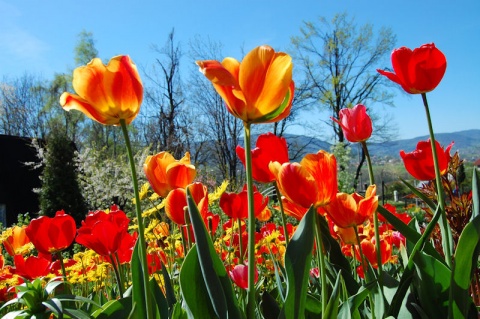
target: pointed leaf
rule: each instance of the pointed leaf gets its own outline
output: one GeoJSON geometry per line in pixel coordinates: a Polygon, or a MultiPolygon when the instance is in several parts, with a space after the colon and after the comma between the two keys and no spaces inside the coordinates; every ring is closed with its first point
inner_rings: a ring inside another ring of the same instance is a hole
{"type": "MultiPolygon", "coordinates": [[[[153,277],[149,282],[151,293],[152,291],[153,299],[157,307],[158,313],[160,319],[168,319],[169,311],[169,306],[167,302],[167,300],[159,286],[157,282],[153,277]]],[[[166,281],[166,279],[163,280],[166,281]]]]}
{"type": "Polygon", "coordinates": [[[209,296],[201,270],[197,252],[197,247],[195,244],[189,251],[182,264],[179,280],[181,291],[185,305],[186,305],[191,316],[198,318],[215,318],[216,315],[211,302],[209,296]]]}
{"type": "Polygon", "coordinates": [[[414,276],[413,285],[416,291],[416,295],[419,301],[419,305],[426,314],[431,318],[447,318],[448,313],[449,293],[451,270],[445,265],[435,258],[422,252],[418,252],[414,257],[415,267],[416,271],[414,276]]]}
{"type": "Polygon", "coordinates": [[[285,267],[287,278],[287,288],[285,304],[282,310],[282,317],[289,319],[298,319],[305,318],[305,310],[306,296],[308,285],[309,271],[311,267],[312,252],[314,239],[314,230],[316,210],[312,206],[304,216],[300,222],[286,250],[285,257],[285,267]]]}
{"type": "Polygon", "coordinates": [[[330,299],[325,310],[325,314],[323,314],[324,319],[325,318],[336,318],[338,317],[338,313],[340,293],[340,288],[339,290],[340,284],[340,276],[338,276],[333,290],[331,294],[330,299]]]}
{"type": "Polygon", "coordinates": [[[453,265],[453,276],[450,288],[451,304],[451,314],[456,318],[470,318],[473,305],[469,290],[473,273],[477,268],[480,249],[480,217],[478,213],[479,206],[480,190],[478,184],[477,175],[474,168],[474,173],[472,181],[472,197],[474,201],[473,215],[477,214],[465,227],[460,236],[455,254],[453,265]]]}
{"type": "Polygon", "coordinates": [[[132,254],[131,263],[131,270],[133,286],[132,293],[133,302],[134,306],[133,307],[137,318],[146,318],[147,314],[145,298],[143,276],[143,268],[140,261],[139,251],[138,246],[140,241],[137,240],[132,254]]]}
{"type": "Polygon", "coordinates": [[[99,309],[95,311],[92,315],[93,318],[103,319],[112,318],[110,319],[119,318],[129,318],[132,308],[132,297],[122,298],[117,300],[113,300],[109,301],[105,304],[99,309]]]}
{"type": "Polygon", "coordinates": [[[316,218],[318,224],[321,230],[322,238],[325,247],[329,254],[328,262],[334,267],[337,272],[335,275],[335,278],[340,273],[343,278],[344,282],[349,294],[349,295],[353,295],[359,290],[360,286],[352,275],[352,271],[350,263],[342,251],[338,241],[333,238],[330,233],[329,227],[326,220],[323,218],[316,218]]]}
{"type": "MultiPolygon", "coordinates": [[[[382,206],[380,204],[378,207],[378,211],[388,222],[390,224],[406,238],[406,240],[412,243],[417,243],[421,236],[418,232],[411,228],[382,206]]],[[[436,250],[431,244],[430,242],[425,242],[423,250],[428,254],[433,256],[441,262],[443,258],[436,250]]]]}
{"type": "Polygon", "coordinates": [[[171,309],[176,302],[175,292],[173,288],[171,280],[168,271],[162,261],[161,264],[161,269],[165,284],[164,283],[166,292],[165,296],[166,296],[169,309],[171,309]]]}
{"type": "Polygon", "coordinates": [[[209,296],[216,314],[220,318],[229,318],[234,319],[243,317],[238,304],[230,279],[222,262],[216,252],[211,238],[200,215],[196,204],[192,197],[190,190],[187,187],[187,196],[188,210],[194,233],[200,267],[207,290],[209,296]]]}

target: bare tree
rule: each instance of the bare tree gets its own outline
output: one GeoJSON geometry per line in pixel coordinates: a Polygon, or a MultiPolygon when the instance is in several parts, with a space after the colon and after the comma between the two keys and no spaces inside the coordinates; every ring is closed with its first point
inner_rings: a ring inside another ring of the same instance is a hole
{"type": "Polygon", "coordinates": [[[174,29],[169,34],[166,44],[161,48],[153,46],[154,51],[164,58],[162,59],[158,58],[150,71],[146,72],[146,79],[150,82],[149,86],[145,88],[145,105],[143,114],[145,117],[143,121],[143,135],[147,144],[151,145],[153,149],[169,151],[177,158],[182,156],[186,149],[185,144],[188,137],[188,131],[183,122],[184,117],[182,113],[183,111],[184,100],[180,72],[180,64],[182,56],[182,52],[179,44],[175,43],[174,34],[174,29]]]}
{"type": "MultiPolygon", "coordinates": [[[[239,145],[242,137],[243,127],[242,121],[238,119],[229,113],[221,98],[212,87],[210,82],[198,71],[198,67],[192,63],[192,68],[188,83],[189,91],[189,101],[193,109],[197,110],[195,131],[199,137],[202,144],[201,152],[197,156],[198,160],[202,160],[210,167],[217,167],[220,179],[228,179],[234,188],[240,183],[238,174],[239,162],[235,150],[237,145],[239,145]]],[[[212,40],[196,37],[189,42],[189,55],[192,60],[222,60],[224,57],[221,44],[212,40]]]]}
{"type": "MultiPolygon", "coordinates": [[[[346,13],[337,14],[330,22],[320,16],[318,23],[306,22],[300,30],[301,36],[292,37],[292,42],[296,50],[294,56],[303,70],[305,79],[303,90],[303,98],[311,101],[322,109],[328,111],[332,117],[339,119],[339,110],[359,104],[366,105],[374,123],[376,136],[390,137],[389,129],[393,126],[387,126],[379,122],[378,117],[370,106],[374,104],[387,105],[392,105],[393,95],[384,89],[383,80],[376,71],[380,63],[387,57],[395,45],[396,37],[389,28],[382,27],[375,35],[372,24],[366,24],[358,28],[353,19],[348,17],[346,13]]],[[[326,124],[332,127],[336,141],[341,143],[345,142],[344,135],[340,127],[333,121],[327,119],[326,124]]],[[[358,167],[363,165],[365,157],[363,153],[358,167]]],[[[359,179],[357,174],[355,182],[359,179]]]]}
{"type": "Polygon", "coordinates": [[[43,82],[42,79],[30,74],[25,74],[22,76],[12,80],[5,78],[0,84],[0,133],[9,135],[13,135],[27,137],[44,138],[47,132],[45,111],[43,109],[46,98],[45,92],[39,88],[43,82]]]}

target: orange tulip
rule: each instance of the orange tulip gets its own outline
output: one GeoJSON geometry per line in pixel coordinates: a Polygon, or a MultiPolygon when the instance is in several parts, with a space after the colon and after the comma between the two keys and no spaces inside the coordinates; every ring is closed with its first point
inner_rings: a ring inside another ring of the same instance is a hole
{"type": "MultiPolygon", "coordinates": [[[[363,254],[370,263],[373,268],[378,268],[378,263],[376,253],[377,249],[376,247],[375,238],[366,238],[361,241],[361,250],[363,254]]],[[[383,236],[380,240],[380,244],[381,260],[382,264],[387,263],[390,259],[392,255],[392,244],[390,236],[383,236]]],[[[355,256],[358,261],[362,261],[358,249],[355,249],[355,256]]]]}
{"type": "Polygon", "coordinates": [[[276,176],[276,180],[281,193],[289,200],[305,208],[309,208],[312,204],[316,207],[327,205],[330,201],[334,199],[338,189],[337,180],[337,168],[336,159],[334,155],[322,150],[315,154],[308,154],[302,159],[300,163],[287,163],[281,164],[277,162],[270,163],[269,167],[272,173],[276,176]]]}
{"type": "Polygon", "coordinates": [[[5,249],[10,256],[14,256],[20,253],[23,246],[31,242],[29,238],[26,233],[26,226],[15,226],[11,228],[11,234],[3,241],[3,245],[5,249]]]}
{"type": "Polygon", "coordinates": [[[294,83],[292,79],[292,72],[293,66],[291,56],[282,52],[276,52],[270,46],[264,45],[255,48],[246,55],[242,62],[230,57],[226,58],[221,62],[212,60],[197,61],[200,70],[212,83],[217,92],[225,102],[229,112],[246,123],[260,123],[277,122],[287,117],[290,112],[294,94],[294,83]]]}
{"type": "Polygon", "coordinates": [[[122,118],[128,125],[136,117],[139,112],[143,97],[143,86],[135,64],[131,60],[128,56],[116,56],[109,61],[108,65],[105,66],[99,58],[96,58],[86,65],[75,69],[73,75],[73,85],[74,91],[78,94],[63,93],[60,98],[60,103],[65,110],[69,111],[73,109],[80,111],[90,118],[104,125],[119,125],[122,118]]]}
{"type": "MultiPolygon", "coordinates": [[[[187,206],[186,189],[184,188],[178,188],[171,191],[165,199],[165,211],[167,216],[174,222],[178,225],[186,225],[185,216],[187,206]]],[[[197,205],[199,211],[202,218],[207,216],[208,210],[208,192],[207,187],[200,183],[196,182],[187,186],[191,193],[193,199],[197,205]]]]}
{"type": "Polygon", "coordinates": [[[293,202],[282,196],[282,198],[281,198],[284,211],[285,214],[289,216],[293,217],[299,221],[301,220],[308,210],[308,209],[293,202]]]}
{"type": "Polygon", "coordinates": [[[177,161],[169,152],[161,152],[153,156],[148,156],[143,166],[147,178],[154,191],[161,197],[166,197],[171,190],[178,188],[183,188],[192,183],[196,175],[195,166],[190,163],[190,155],[188,151],[183,158],[177,161]]]}
{"type": "Polygon", "coordinates": [[[356,193],[352,194],[338,193],[335,198],[326,208],[328,216],[337,226],[342,228],[355,227],[364,223],[376,210],[378,206],[378,196],[376,196],[376,185],[370,185],[367,190],[364,198],[360,195],[356,193]]]}

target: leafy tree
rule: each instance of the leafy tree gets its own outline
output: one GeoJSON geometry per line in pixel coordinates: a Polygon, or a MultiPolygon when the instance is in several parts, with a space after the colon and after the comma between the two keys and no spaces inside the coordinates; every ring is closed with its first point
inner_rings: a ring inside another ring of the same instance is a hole
{"type": "MultiPolygon", "coordinates": [[[[338,14],[330,21],[320,16],[318,23],[306,22],[300,30],[301,35],[291,38],[295,49],[294,57],[304,73],[304,81],[301,85],[302,98],[330,114],[334,118],[339,118],[339,111],[343,108],[352,107],[357,104],[363,104],[368,107],[375,103],[388,105],[392,105],[393,95],[384,89],[385,88],[383,80],[376,70],[394,47],[396,37],[389,28],[381,27],[376,34],[371,24],[366,24],[360,27],[355,24],[353,18],[349,18],[346,13],[338,14]]],[[[388,124],[386,116],[379,118],[369,107],[369,114],[374,122],[376,136],[388,139],[392,136],[392,125],[388,124]]],[[[325,123],[332,127],[336,142],[344,143],[345,139],[342,131],[338,124],[328,119],[325,123]]],[[[359,167],[363,165],[365,158],[362,150],[362,156],[359,167]]],[[[358,181],[359,168],[355,179],[355,188],[358,181]]]]}
{"type": "Polygon", "coordinates": [[[62,210],[72,215],[78,225],[83,220],[87,212],[87,208],[79,186],[77,171],[76,152],[75,144],[62,132],[54,131],[48,136],[45,157],[45,166],[41,178],[42,184],[40,192],[40,214],[53,217],[57,211],[62,210]]]}
{"type": "Polygon", "coordinates": [[[86,65],[88,63],[94,58],[98,56],[98,51],[95,46],[95,41],[93,37],[93,32],[87,32],[86,30],[82,30],[78,35],[78,39],[77,44],[74,50],[75,54],[74,60],[76,66],[86,65]]]}

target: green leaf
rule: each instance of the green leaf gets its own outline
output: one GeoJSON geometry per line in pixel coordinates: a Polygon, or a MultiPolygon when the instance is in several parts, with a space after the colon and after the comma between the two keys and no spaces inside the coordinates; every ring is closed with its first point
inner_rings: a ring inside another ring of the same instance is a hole
{"type": "Polygon", "coordinates": [[[184,302],[188,309],[187,310],[191,315],[192,317],[199,318],[203,318],[207,319],[216,317],[216,315],[211,302],[209,296],[201,270],[196,245],[194,245],[190,250],[184,260],[180,271],[179,282],[184,302]]]}
{"type": "Polygon", "coordinates": [[[146,307],[145,294],[143,274],[143,268],[140,261],[139,250],[138,246],[140,241],[137,240],[132,254],[131,263],[131,270],[133,287],[132,292],[133,304],[133,308],[137,318],[147,318],[147,311],[146,307]]]}
{"type": "MultiPolygon", "coordinates": [[[[411,228],[382,206],[380,204],[378,207],[378,211],[388,222],[390,224],[405,237],[407,241],[415,244],[419,240],[421,236],[418,232],[411,228]]],[[[443,258],[436,250],[429,241],[424,244],[423,250],[428,254],[433,256],[440,261],[444,263],[443,258]]]]}
{"type": "MultiPolygon", "coordinates": [[[[109,301],[102,306],[101,308],[96,310],[92,315],[93,318],[103,319],[112,318],[110,319],[121,318],[128,318],[132,310],[132,297],[125,297],[123,298],[109,301]]],[[[145,318],[147,317],[142,317],[145,318]]]]}
{"type": "Polygon", "coordinates": [[[308,284],[309,272],[311,265],[312,254],[314,238],[314,230],[316,210],[312,206],[304,216],[300,222],[286,250],[285,257],[285,265],[287,284],[286,300],[282,312],[281,316],[287,319],[298,319],[305,318],[305,307],[308,284]]]}
{"type": "Polygon", "coordinates": [[[435,258],[422,252],[418,252],[413,259],[415,263],[416,272],[412,283],[421,308],[428,316],[430,318],[447,318],[448,313],[449,293],[451,270],[445,265],[435,258]]]}
{"type": "Polygon", "coordinates": [[[161,269],[164,280],[164,282],[166,293],[165,295],[169,309],[173,308],[173,305],[177,303],[176,299],[175,294],[169,274],[163,262],[161,262],[161,269]]]}
{"type": "Polygon", "coordinates": [[[277,319],[280,313],[280,308],[277,302],[273,296],[267,291],[264,291],[262,294],[261,311],[264,319],[277,319]]]}
{"type": "Polygon", "coordinates": [[[473,171],[472,184],[472,197],[473,205],[471,221],[475,217],[480,215],[480,179],[478,176],[477,168],[476,170],[474,167],[473,171]]]}
{"type": "Polygon", "coordinates": [[[153,299],[157,307],[158,315],[160,319],[168,319],[169,311],[169,306],[167,302],[167,300],[159,286],[157,282],[153,277],[149,282],[151,293],[152,291],[153,299]]]}
{"type": "Polygon", "coordinates": [[[325,318],[337,318],[338,316],[338,309],[340,294],[340,288],[339,290],[340,284],[340,276],[338,276],[333,290],[331,294],[330,299],[325,310],[325,314],[322,316],[325,318]]]}
{"type": "Polygon", "coordinates": [[[330,233],[329,227],[326,220],[323,218],[316,218],[318,224],[321,230],[322,239],[325,247],[329,254],[328,262],[333,266],[336,271],[337,272],[332,275],[336,276],[330,281],[333,282],[339,273],[343,278],[344,282],[349,295],[353,295],[359,290],[360,286],[353,276],[351,266],[349,260],[345,256],[345,255],[342,251],[338,241],[333,238],[330,233]]]}
{"type": "Polygon", "coordinates": [[[83,311],[75,309],[64,309],[64,313],[72,318],[81,319],[91,319],[91,318],[88,314],[83,311]]]}
{"type": "Polygon", "coordinates": [[[47,308],[51,310],[55,315],[59,316],[59,314],[63,314],[63,308],[61,303],[60,300],[56,299],[57,298],[53,298],[42,302],[43,305],[47,308]]]}
{"type": "Polygon", "coordinates": [[[472,181],[472,194],[474,206],[472,215],[476,216],[465,227],[460,236],[456,250],[453,265],[452,279],[450,287],[451,305],[451,312],[452,318],[471,318],[475,313],[473,302],[470,296],[469,288],[471,283],[473,273],[477,268],[480,244],[480,218],[478,212],[479,208],[480,188],[478,184],[477,175],[474,168],[474,173],[472,181]]]}
{"type": "Polygon", "coordinates": [[[232,319],[239,318],[244,318],[238,304],[230,279],[222,262],[216,252],[211,238],[207,230],[201,217],[196,204],[192,197],[190,192],[187,187],[187,197],[188,209],[195,237],[196,247],[201,271],[209,297],[216,314],[219,318],[228,318],[232,319]]]}
{"type": "Polygon", "coordinates": [[[434,211],[436,210],[436,204],[429,198],[424,194],[421,192],[414,186],[409,183],[405,180],[401,178],[400,178],[405,185],[419,198],[428,205],[431,210],[434,211]]]}
{"type": "Polygon", "coordinates": [[[356,313],[358,309],[369,295],[370,291],[369,289],[376,283],[372,282],[365,287],[360,287],[359,291],[354,295],[348,298],[347,301],[343,302],[339,310],[338,314],[338,318],[347,319],[354,317],[353,313],[356,313]]]}

